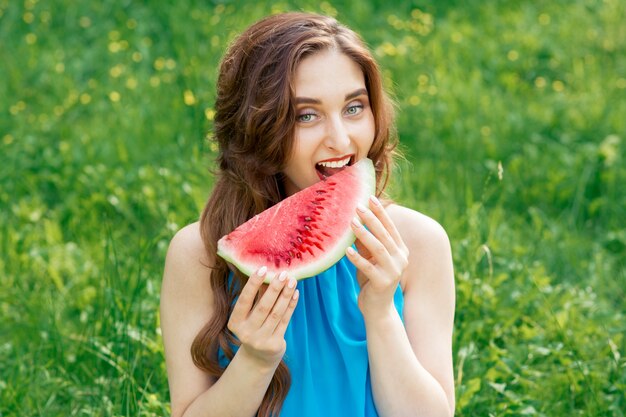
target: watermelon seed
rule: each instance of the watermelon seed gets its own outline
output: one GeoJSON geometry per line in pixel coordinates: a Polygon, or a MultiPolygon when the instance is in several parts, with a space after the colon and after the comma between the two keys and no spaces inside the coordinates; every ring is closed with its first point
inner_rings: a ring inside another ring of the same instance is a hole
{"type": "Polygon", "coordinates": [[[305,217],[304,219],[306,222],[310,222],[312,220],[311,217],[307,217],[309,216],[305,217]]]}
{"type": "Polygon", "coordinates": [[[313,242],[314,245],[321,250],[323,250],[323,248],[319,243],[315,242],[313,242]]]}
{"type": "Polygon", "coordinates": [[[298,243],[302,244],[303,242],[302,238],[299,236],[297,237],[298,243]]]}
{"type": "Polygon", "coordinates": [[[305,230],[310,231],[311,229],[312,228],[307,225],[304,225],[305,230]]]}
{"type": "Polygon", "coordinates": [[[302,257],[301,253],[299,252],[296,253],[296,258],[299,259],[303,258],[302,257]]]}

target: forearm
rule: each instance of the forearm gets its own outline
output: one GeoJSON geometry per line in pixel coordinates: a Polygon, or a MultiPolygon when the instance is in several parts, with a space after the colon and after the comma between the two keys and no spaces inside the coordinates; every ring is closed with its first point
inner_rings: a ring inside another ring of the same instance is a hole
{"type": "Polygon", "coordinates": [[[440,384],[421,364],[413,351],[400,317],[394,309],[384,316],[375,316],[365,320],[373,395],[377,409],[381,417],[395,416],[449,416],[453,415],[444,390],[440,384]]]}
{"type": "Polygon", "coordinates": [[[233,359],[222,375],[210,388],[195,399],[184,412],[183,417],[210,417],[214,416],[223,417],[254,417],[258,409],[278,364],[274,366],[261,366],[241,348],[235,355],[233,359]]]}

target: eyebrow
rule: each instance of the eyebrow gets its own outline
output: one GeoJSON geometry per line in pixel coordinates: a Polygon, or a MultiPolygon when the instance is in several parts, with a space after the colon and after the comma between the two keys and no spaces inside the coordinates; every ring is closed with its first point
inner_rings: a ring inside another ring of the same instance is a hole
{"type": "MultiPolygon", "coordinates": [[[[295,104],[321,104],[321,100],[313,98],[305,97],[295,97],[295,104]]],[[[345,96],[345,101],[351,100],[362,95],[368,95],[367,89],[361,88],[350,93],[345,96]]]]}

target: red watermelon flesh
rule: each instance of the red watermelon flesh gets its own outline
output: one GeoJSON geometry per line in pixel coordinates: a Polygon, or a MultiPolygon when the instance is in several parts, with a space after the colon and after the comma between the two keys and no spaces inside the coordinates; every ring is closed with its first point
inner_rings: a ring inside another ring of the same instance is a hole
{"type": "Polygon", "coordinates": [[[234,265],[248,276],[264,265],[268,268],[266,283],[283,270],[292,278],[301,279],[314,276],[326,270],[344,256],[346,248],[354,243],[355,238],[350,225],[352,218],[356,216],[356,208],[359,203],[366,206],[369,196],[375,192],[375,173],[372,161],[366,158],[296,193],[252,218],[218,241],[218,255],[234,265]]]}

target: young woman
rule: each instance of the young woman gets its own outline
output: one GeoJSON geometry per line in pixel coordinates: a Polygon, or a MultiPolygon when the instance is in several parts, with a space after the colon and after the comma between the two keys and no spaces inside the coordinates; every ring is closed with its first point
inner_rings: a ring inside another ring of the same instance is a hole
{"type": "Polygon", "coordinates": [[[357,208],[353,228],[358,241],[338,263],[320,275],[297,282],[284,274],[263,285],[265,267],[247,277],[229,267],[216,253],[217,240],[248,219],[282,199],[363,158],[373,159],[377,173],[377,195],[381,198],[391,167],[394,146],[392,109],[384,91],[376,62],[357,35],[331,18],[303,13],[288,13],[268,17],[253,25],[235,40],[222,61],[218,83],[214,135],[219,145],[217,181],[199,222],[184,227],[172,240],[167,256],[161,297],[161,320],[173,416],[281,416],[286,417],[453,416],[454,395],[451,341],[455,301],[451,253],[447,235],[435,221],[417,212],[372,196],[367,207],[357,208]]]}

